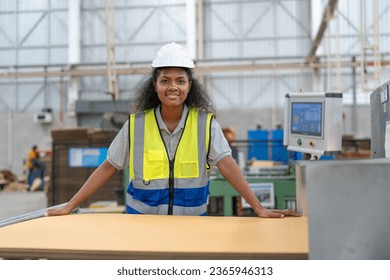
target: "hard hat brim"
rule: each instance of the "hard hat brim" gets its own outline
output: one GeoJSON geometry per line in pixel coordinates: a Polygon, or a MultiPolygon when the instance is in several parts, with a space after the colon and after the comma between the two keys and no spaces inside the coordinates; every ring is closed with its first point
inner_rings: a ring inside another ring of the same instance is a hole
{"type": "Polygon", "coordinates": [[[190,66],[189,65],[187,66],[186,64],[186,66],[174,64],[155,64],[153,63],[151,64],[152,68],[163,68],[170,67],[187,68],[191,69],[195,68],[195,65],[194,64],[190,66]]]}

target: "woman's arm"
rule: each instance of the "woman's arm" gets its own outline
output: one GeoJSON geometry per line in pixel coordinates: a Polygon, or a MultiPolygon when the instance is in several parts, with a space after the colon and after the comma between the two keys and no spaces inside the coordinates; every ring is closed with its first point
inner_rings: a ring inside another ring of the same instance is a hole
{"type": "Polygon", "coordinates": [[[90,176],[81,188],[63,208],[56,209],[48,211],[48,216],[66,215],[71,213],[76,207],[86,200],[102,187],[117,171],[106,159],[90,176]]]}
{"type": "Polygon", "coordinates": [[[239,167],[235,161],[231,156],[227,156],[221,160],[217,163],[217,167],[222,175],[240,194],[251,206],[259,217],[280,218],[286,216],[301,216],[294,211],[289,209],[281,210],[270,210],[263,207],[249,186],[239,167]]]}

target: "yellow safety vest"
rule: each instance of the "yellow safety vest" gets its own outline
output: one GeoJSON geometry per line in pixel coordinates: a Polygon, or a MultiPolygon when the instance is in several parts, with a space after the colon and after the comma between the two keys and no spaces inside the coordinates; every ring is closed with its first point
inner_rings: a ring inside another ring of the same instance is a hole
{"type": "Polygon", "coordinates": [[[136,210],[127,212],[135,213],[170,214],[199,215],[206,214],[209,180],[209,167],[207,163],[207,159],[209,148],[211,120],[213,116],[189,106],[189,109],[184,128],[173,159],[169,160],[168,153],[161,135],[156,118],[154,108],[139,114],[130,115],[129,128],[130,148],[129,167],[130,181],[127,197],[127,208],[136,210]],[[194,208],[190,212],[188,208],[194,208]]]}

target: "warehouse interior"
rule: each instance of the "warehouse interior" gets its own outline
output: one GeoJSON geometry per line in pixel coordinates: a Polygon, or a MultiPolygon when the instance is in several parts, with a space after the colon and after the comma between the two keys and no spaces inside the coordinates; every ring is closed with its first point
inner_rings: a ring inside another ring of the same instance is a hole
{"type": "MultiPolygon", "coordinates": [[[[334,200],[326,184],[340,184],[355,174],[358,179],[355,185],[349,182],[345,188],[355,188],[364,173],[368,185],[373,174],[380,185],[387,180],[386,173],[388,153],[384,146],[387,116],[390,69],[390,2],[383,0],[163,0],[107,0],[103,1],[6,0],[0,2],[0,140],[0,200],[4,198],[4,210],[12,208],[12,199],[19,205],[34,195],[39,204],[25,203],[29,208],[6,212],[0,207],[3,219],[67,202],[94,170],[97,165],[75,166],[71,157],[73,152],[88,148],[103,154],[128,118],[137,86],[151,70],[151,62],[156,52],[162,45],[174,42],[187,48],[195,62],[195,74],[210,95],[216,109],[216,119],[225,133],[232,136],[231,144],[237,151],[237,162],[248,180],[255,188],[272,184],[270,207],[279,209],[290,208],[304,212],[315,202],[321,205],[332,202],[317,201],[318,197],[308,193],[307,204],[299,200],[298,180],[305,180],[305,188],[312,182],[321,194],[343,206],[343,195],[334,200]],[[311,166],[303,162],[295,169],[295,161],[304,159],[297,151],[287,151],[285,135],[286,95],[293,93],[318,93],[342,93],[342,129],[339,133],[341,146],[337,153],[320,155],[311,166]],[[45,180],[39,183],[43,186],[33,193],[27,191],[26,155],[34,144],[38,147],[46,168],[45,180]],[[345,172],[345,176],[334,176],[334,182],[322,181],[315,174],[317,166],[330,178],[335,167],[345,172]],[[11,198],[10,193],[23,193],[23,198],[11,198]],[[382,114],[376,121],[373,114],[380,110],[382,114]],[[379,168],[371,167],[375,158],[379,168]],[[373,173],[360,172],[373,169],[373,173]]],[[[208,212],[210,216],[252,216],[256,215],[215,169],[212,175],[208,212]]],[[[121,211],[129,176],[128,170],[120,170],[108,185],[80,206],[84,212],[121,211]]],[[[361,236],[354,236],[349,247],[342,252],[320,249],[311,252],[311,258],[390,258],[376,244],[372,250],[351,250],[355,244],[365,239],[361,236]]],[[[386,225],[377,235],[382,244],[390,245],[389,238],[384,236],[386,225]]],[[[382,212],[390,207],[380,200],[373,209],[382,212]]],[[[320,235],[321,227],[311,224],[311,231],[320,235]]],[[[310,248],[319,239],[310,239],[310,248]]],[[[365,193],[367,189],[358,187],[359,192],[365,193]]],[[[329,242],[333,236],[320,239],[329,242]]],[[[389,190],[380,190],[379,197],[389,190]]],[[[312,215],[322,215],[320,209],[312,215]]],[[[343,246],[334,243],[334,248],[343,246]]]]}

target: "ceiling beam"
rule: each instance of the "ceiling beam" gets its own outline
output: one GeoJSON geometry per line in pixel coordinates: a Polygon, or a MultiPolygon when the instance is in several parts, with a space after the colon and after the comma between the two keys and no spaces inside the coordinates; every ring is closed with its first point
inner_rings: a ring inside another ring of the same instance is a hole
{"type": "Polygon", "coordinates": [[[305,61],[307,63],[312,63],[316,58],[316,53],[319,46],[325,33],[326,29],[328,25],[328,21],[333,15],[338,2],[338,0],[329,0],[327,5],[322,15],[322,19],[319,28],[315,37],[312,43],[312,46],[310,51],[305,61]]]}
{"type": "MultiPolygon", "coordinates": [[[[216,61],[197,61],[195,71],[198,74],[207,74],[227,72],[259,71],[276,70],[292,70],[297,69],[304,70],[326,68],[330,65],[336,66],[336,63],[340,63],[340,67],[359,67],[361,61],[344,60],[340,62],[336,61],[326,62],[317,61],[312,63],[305,63],[297,60],[288,62],[260,62],[253,60],[249,60],[238,63],[233,63],[230,61],[221,62],[223,61],[214,62],[216,61]]],[[[26,78],[59,77],[76,77],[99,76],[107,76],[107,68],[105,64],[88,67],[79,67],[74,65],[70,68],[57,69],[43,71],[37,70],[29,70],[11,69],[4,72],[0,72],[0,80],[26,78]]],[[[152,68],[147,64],[141,64],[137,65],[117,65],[116,70],[117,75],[144,75],[150,73],[152,68]]],[[[390,65],[390,60],[381,60],[381,66],[390,65]]],[[[374,61],[367,61],[367,65],[373,65],[374,61]]]]}

